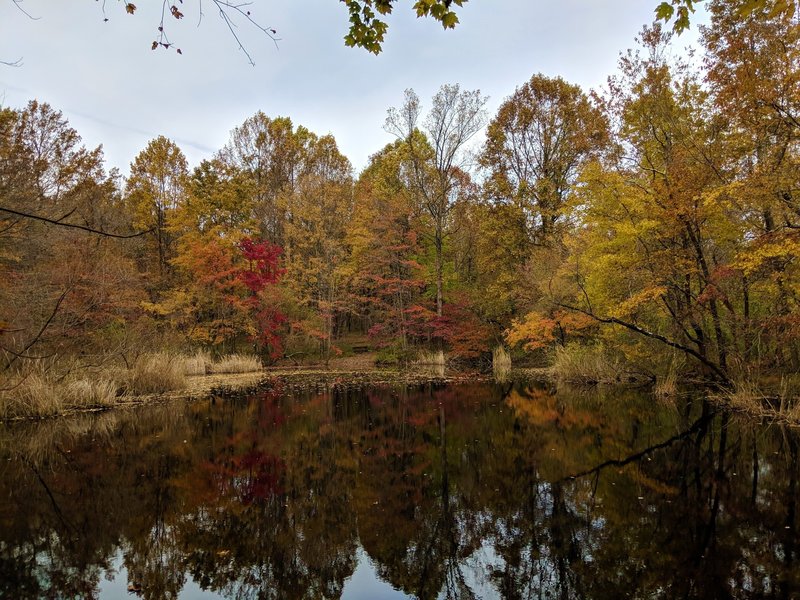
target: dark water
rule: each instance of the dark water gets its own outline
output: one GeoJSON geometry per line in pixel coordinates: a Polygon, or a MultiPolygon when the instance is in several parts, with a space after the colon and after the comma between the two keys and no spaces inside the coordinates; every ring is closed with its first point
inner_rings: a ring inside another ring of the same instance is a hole
{"type": "Polygon", "coordinates": [[[700,399],[661,405],[648,396],[628,391],[554,393],[543,388],[479,385],[406,389],[386,387],[302,395],[272,390],[247,399],[178,403],[43,424],[0,427],[0,598],[56,598],[298,598],[800,598],[797,520],[798,438],[791,431],[713,413],[700,399]]]}

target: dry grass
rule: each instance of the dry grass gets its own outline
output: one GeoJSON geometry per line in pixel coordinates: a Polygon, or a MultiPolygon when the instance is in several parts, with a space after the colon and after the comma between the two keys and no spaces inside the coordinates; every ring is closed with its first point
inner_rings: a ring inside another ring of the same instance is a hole
{"type": "Polygon", "coordinates": [[[251,355],[245,355],[233,354],[222,357],[216,362],[211,365],[211,372],[217,374],[225,374],[246,373],[255,372],[263,370],[263,365],[259,357],[251,355]]]}
{"type": "Polygon", "coordinates": [[[445,354],[442,350],[434,351],[429,351],[423,350],[418,352],[417,357],[410,363],[413,365],[421,365],[444,366],[448,363],[445,354]]]}
{"type": "Polygon", "coordinates": [[[504,346],[501,345],[494,348],[492,364],[494,377],[499,382],[508,382],[511,378],[512,363],[511,356],[504,346]]]}
{"type": "Polygon", "coordinates": [[[117,394],[117,385],[112,381],[107,379],[91,380],[87,379],[59,380],[42,372],[33,372],[22,376],[21,380],[0,395],[0,417],[4,419],[22,417],[46,417],[58,415],[69,409],[109,406],[115,402],[117,394]]]}
{"type": "Polygon", "coordinates": [[[733,409],[750,415],[790,424],[795,426],[800,425],[800,391],[797,386],[797,381],[793,378],[782,377],[775,393],[767,392],[757,383],[753,380],[740,380],[735,383],[734,389],[711,398],[718,401],[733,409]]]}
{"type": "Polygon", "coordinates": [[[579,345],[575,344],[557,348],[552,368],[553,375],[560,381],[583,384],[614,383],[621,379],[622,369],[619,362],[609,357],[606,351],[600,347],[579,345]]]}
{"type": "Polygon", "coordinates": [[[660,400],[665,400],[676,397],[679,391],[678,383],[680,379],[680,375],[684,370],[686,363],[684,357],[677,355],[673,355],[669,362],[665,373],[656,376],[653,392],[655,397],[660,400]]]}
{"type": "Polygon", "coordinates": [[[511,355],[508,351],[504,346],[500,345],[493,349],[493,366],[495,369],[499,368],[503,368],[510,369],[512,365],[511,355]]]}
{"type": "Polygon", "coordinates": [[[656,376],[656,379],[653,390],[653,394],[657,399],[662,400],[673,398],[677,395],[678,391],[677,384],[677,376],[678,375],[671,371],[662,376],[656,376]]]}
{"type": "Polygon", "coordinates": [[[107,379],[90,380],[86,379],[79,380],[71,381],[64,386],[63,399],[64,404],[69,407],[94,407],[111,406],[116,402],[118,386],[114,381],[107,379]]]}
{"type": "Polygon", "coordinates": [[[213,364],[208,353],[198,352],[191,356],[165,353],[142,354],[129,369],[96,368],[90,375],[86,369],[80,377],[62,367],[60,377],[56,375],[56,369],[49,370],[40,367],[26,372],[18,373],[0,384],[0,419],[51,417],[71,411],[113,406],[123,397],[163,394],[185,389],[187,384],[187,375],[204,375],[210,371],[220,374],[231,374],[259,372],[263,370],[261,360],[256,356],[233,355],[223,357],[213,364]]]}
{"type": "Polygon", "coordinates": [[[60,413],[63,407],[62,398],[53,382],[44,374],[35,372],[24,375],[22,380],[3,393],[0,402],[0,412],[3,418],[42,416],[50,416],[60,413]]]}
{"type": "Polygon", "coordinates": [[[184,374],[188,376],[192,376],[205,375],[211,372],[212,359],[208,352],[199,351],[191,356],[181,356],[182,366],[184,374]]]}
{"type": "Polygon", "coordinates": [[[184,370],[184,362],[182,357],[162,353],[158,354],[147,354],[140,357],[126,375],[125,389],[127,393],[136,395],[155,394],[183,388],[186,384],[186,378],[184,370]]]}

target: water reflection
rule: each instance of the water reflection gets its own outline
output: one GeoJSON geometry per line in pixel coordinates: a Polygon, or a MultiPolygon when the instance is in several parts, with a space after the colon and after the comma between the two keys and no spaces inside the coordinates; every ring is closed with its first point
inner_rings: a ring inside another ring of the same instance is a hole
{"type": "Polygon", "coordinates": [[[594,598],[792,598],[800,595],[796,519],[798,447],[794,432],[714,414],[700,399],[664,406],[631,391],[577,392],[510,384],[336,389],[320,394],[288,395],[275,388],[248,399],[215,399],[189,404],[171,404],[66,421],[0,428],[0,598],[102,597],[183,598],[594,598]]]}

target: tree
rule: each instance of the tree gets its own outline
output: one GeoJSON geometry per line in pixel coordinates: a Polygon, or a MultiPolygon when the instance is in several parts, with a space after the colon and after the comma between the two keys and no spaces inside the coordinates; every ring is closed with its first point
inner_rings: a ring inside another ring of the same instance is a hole
{"type": "Polygon", "coordinates": [[[416,203],[431,219],[431,239],[435,252],[436,313],[442,317],[443,290],[444,246],[451,214],[464,181],[468,158],[464,148],[471,138],[483,128],[487,117],[484,108],[488,98],[480,95],[480,90],[462,91],[458,85],[443,85],[434,97],[431,110],[422,125],[425,133],[418,128],[421,109],[419,98],[412,89],[406,90],[404,103],[400,109],[390,107],[384,128],[404,142],[407,154],[407,184],[414,195],[416,203]]]}
{"type": "Polygon", "coordinates": [[[714,125],[708,118],[708,98],[695,73],[665,63],[663,49],[666,40],[659,27],[645,30],[642,38],[647,56],[632,53],[621,59],[621,77],[611,82],[613,120],[618,123],[617,142],[624,153],[611,165],[596,161],[586,167],[572,203],[579,224],[568,244],[572,254],[563,267],[553,300],[557,307],[577,311],[602,322],[622,327],[617,345],[639,364],[659,352],[648,344],[665,344],[692,357],[710,378],[728,383],[731,350],[734,346],[737,309],[725,267],[740,239],[739,224],[712,195],[721,183],[714,125]]]}
{"type": "Polygon", "coordinates": [[[569,84],[562,79],[535,75],[502,104],[488,128],[486,142],[479,161],[488,172],[486,193],[493,203],[509,204],[522,212],[531,245],[557,245],[559,241],[558,226],[564,221],[563,206],[584,164],[599,153],[609,141],[608,124],[604,115],[576,85],[569,84]]]}
{"type": "MultiPolygon", "coordinates": [[[[738,17],[746,18],[755,13],[764,12],[766,8],[772,16],[782,15],[791,16],[796,13],[798,6],[796,0],[735,0],[726,4],[738,17]]],[[[691,14],[695,12],[695,5],[700,3],[704,0],[668,0],[660,3],[655,10],[657,19],[666,23],[674,18],[673,29],[676,33],[681,33],[690,27],[691,14]]]]}
{"type": "Polygon", "coordinates": [[[147,306],[151,312],[168,318],[173,326],[192,342],[219,349],[233,348],[245,336],[257,337],[250,297],[241,277],[243,258],[239,245],[245,237],[258,236],[258,227],[252,215],[253,196],[251,183],[245,174],[219,161],[202,161],[187,180],[185,201],[176,209],[170,222],[169,232],[176,240],[176,250],[170,266],[175,269],[172,284],[159,303],[147,306]]]}
{"type": "Polygon", "coordinates": [[[97,333],[115,320],[128,317],[141,289],[124,251],[105,236],[88,235],[109,230],[120,229],[125,217],[121,215],[117,176],[104,173],[102,149],[88,150],[60,112],[46,104],[32,101],[22,110],[0,109],[0,278],[8,284],[0,287],[0,346],[3,370],[26,360],[48,357],[64,352],[90,352],[104,346],[97,333]]]}
{"type": "Polygon", "coordinates": [[[797,190],[800,142],[800,29],[796,15],[786,12],[781,1],[765,2],[744,17],[727,3],[714,0],[709,3],[711,26],[702,29],[702,40],[706,50],[706,78],[718,116],[718,125],[727,132],[717,141],[723,150],[722,168],[727,183],[720,191],[720,197],[743,224],[742,242],[732,263],[744,297],[742,343],[752,349],[756,333],[769,331],[775,342],[776,359],[798,363],[800,356],[796,331],[798,297],[792,282],[797,275],[798,230],[800,226],[800,201],[797,190]]]}
{"type": "Polygon", "coordinates": [[[304,172],[311,146],[317,137],[303,126],[294,127],[291,119],[284,117],[270,118],[260,111],[232,131],[230,140],[220,152],[219,157],[225,164],[238,169],[251,179],[254,196],[253,210],[261,231],[261,236],[279,245],[284,245],[284,228],[286,221],[288,199],[295,191],[300,175],[304,172]]]}
{"type": "Polygon", "coordinates": [[[126,198],[134,217],[134,224],[138,227],[152,230],[155,241],[158,272],[162,277],[169,272],[170,261],[173,257],[173,237],[168,226],[168,221],[183,202],[188,171],[187,162],[183,153],[175,143],[163,136],[150,141],[145,149],[139,153],[131,165],[131,173],[126,185],[126,198]]]}
{"type": "Polygon", "coordinates": [[[416,258],[421,253],[415,216],[414,202],[402,176],[402,169],[405,153],[402,141],[396,141],[371,157],[369,165],[361,174],[355,187],[353,217],[348,226],[347,235],[349,255],[345,272],[351,297],[351,310],[364,319],[369,335],[381,344],[387,344],[398,340],[402,351],[407,350],[409,338],[409,309],[418,298],[424,283],[420,276],[421,267],[416,258]]]}
{"type": "Polygon", "coordinates": [[[324,360],[328,361],[334,349],[333,340],[339,315],[344,312],[344,279],[341,271],[346,259],[346,229],[352,214],[352,168],[349,161],[339,150],[333,137],[329,135],[318,138],[312,134],[308,148],[307,162],[298,177],[294,193],[287,195],[284,227],[286,276],[285,282],[293,301],[300,310],[295,324],[312,337],[319,340],[324,360]]]}
{"type": "Polygon", "coordinates": [[[245,238],[238,244],[246,263],[246,267],[237,273],[237,278],[242,281],[250,293],[247,302],[253,314],[256,326],[252,338],[263,350],[267,351],[272,361],[281,356],[282,348],[280,328],[286,320],[282,312],[264,295],[266,290],[277,283],[285,271],[279,267],[280,247],[267,241],[259,241],[245,238]]]}

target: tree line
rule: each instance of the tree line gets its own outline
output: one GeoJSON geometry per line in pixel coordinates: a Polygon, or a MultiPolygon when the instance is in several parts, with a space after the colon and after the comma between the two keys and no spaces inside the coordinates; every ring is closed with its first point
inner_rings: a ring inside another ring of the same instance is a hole
{"type": "Polygon", "coordinates": [[[289,119],[257,113],[233,130],[225,146],[191,170],[178,144],[160,135],[134,158],[128,178],[104,170],[102,149],[87,150],[59,111],[41,102],[0,110],[0,318],[1,369],[55,356],[121,357],[149,348],[196,345],[223,352],[255,347],[265,358],[314,357],[327,361],[356,343],[374,347],[385,361],[405,361],[421,348],[442,349],[463,361],[481,361],[497,344],[509,344],[532,359],[544,361],[558,348],[603,353],[650,374],[679,366],[723,383],[747,374],[800,368],[798,144],[800,117],[800,51],[797,15],[766,3],[744,16],[729,2],[709,1],[711,24],[701,32],[701,57],[677,58],[670,53],[669,35],[657,25],[643,29],[636,49],[625,53],[603,91],[588,93],[561,78],[537,74],[519,86],[492,117],[480,92],[444,84],[427,105],[411,90],[388,112],[384,128],[397,139],[372,155],[358,176],[331,135],[318,135],[289,119]]]}

